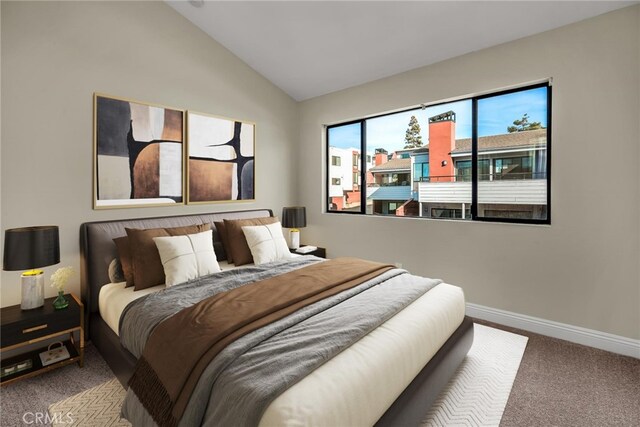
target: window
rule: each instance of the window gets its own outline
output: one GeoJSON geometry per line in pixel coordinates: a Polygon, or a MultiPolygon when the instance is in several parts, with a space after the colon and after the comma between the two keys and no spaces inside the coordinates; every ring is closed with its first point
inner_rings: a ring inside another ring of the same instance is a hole
{"type": "Polygon", "coordinates": [[[499,209],[486,209],[485,212],[486,215],[497,218],[525,219],[533,219],[533,211],[528,211],[518,210],[517,204],[511,210],[499,209]]]}
{"type": "Polygon", "coordinates": [[[472,164],[471,160],[467,160],[463,161],[459,161],[455,162],[456,170],[456,181],[460,181],[462,182],[467,181],[471,181],[472,173],[472,164]]]}
{"type": "Polygon", "coordinates": [[[352,182],[359,186],[359,194],[334,194],[327,188],[329,211],[354,213],[468,220],[539,223],[550,223],[550,156],[551,88],[545,83],[512,90],[499,92],[372,117],[327,127],[328,156],[336,156],[339,150],[349,150],[354,162],[352,182]]]}
{"type": "Polygon", "coordinates": [[[372,214],[377,215],[397,216],[400,215],[399,209],[406,203],[403,201],[385,201],[375,200],[373,204],[372,214]]]}
{"type": "Polygon", "coordinates": [[[418,182],[423,180],[423,178],[427,179],[429,176],[429,154],[416,154],[414,156],[413,179],[414,182],[418,182]]]}
{"type": "Polygon", "coordinates": [[[475,194],[475,219],[498,219],[503,221],[549,223],[550,184],[548,175],[549,167],[548,149],[550,122],[550,103],[551,89],[547,84],[534,87],[479,97],[476,102],[477,153],[483,153],[484,158],[488,152],[491,161],[489,171],[484,170],[489,179],[483,179],[483,175],[480,156],[477,156],[479,180],[475,194]],[[508,121],[512,121],[505,129],[503,125],[508,121]]]}
{"type": "Polygon", "coordinates": [[[431,216],[434,218],[442,218],[453,219],[451,218],[462,219],[462,209],[457,209],[437,208],[431,208],[431,216]]]}
{"type": "Polygon", "coordinates": [[[513,158],[494,159],[495,179],[532,179],[532,163],[530,157],[517,157],[513,158]]]}
{"type": "Polygon", "coordinates": [[[355,159],[357,165],[362,158],[359,154],[361,149],[361,123],[351,123],[332,127],[327,132],[327,138],[329,142],[328,156],[328,186],[327,190],[328,198],[328,211],[350,212],[359,213],[364,193],[359,190],[359,186],[362,181],[361,171],[355,172],[348,159],[355,159]],[[341,158],[346,160],[346,165],[342,166],[341,158]]]}
{"type": "MultiPolygon", "coordinates": [[[[472,179],[472,161],[470,160],[455,161],[455,171],[456,169],[455,178],[456,182],[470,182],[472,179]]],[[[490,160],[486,159],[482,159],[478,161],[478,176],[480,180],[485,180],[489,179],[490,160]]]]}

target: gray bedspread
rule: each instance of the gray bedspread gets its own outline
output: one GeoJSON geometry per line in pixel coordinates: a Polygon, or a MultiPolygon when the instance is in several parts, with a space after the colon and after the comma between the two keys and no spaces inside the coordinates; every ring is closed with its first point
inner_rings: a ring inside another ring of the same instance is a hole
{"type": "MultiPolygon", "coordinates": [[[[270,403],[288,388],[391,317],[439,283],[440,281],[410,275],[405,270],[393,269],[356,287],[306,307],[278,321],[244,336],[228,346],[213,360],[201,376],[179,425],[184,426],[210,425],[215,426],[256,426],[270,403]]],[[[125,310],[121,318],[120,338],[124,346],[138,358],[149,335],[157,324],[170,315],[211,295],[321,261],[317,258],[307,256],[260,266],[220,273],[149,295],[133,302],[125,310]]],[[[155,425],[133,392],[129,389],[121,413],[135,426],[155,425]]]]}

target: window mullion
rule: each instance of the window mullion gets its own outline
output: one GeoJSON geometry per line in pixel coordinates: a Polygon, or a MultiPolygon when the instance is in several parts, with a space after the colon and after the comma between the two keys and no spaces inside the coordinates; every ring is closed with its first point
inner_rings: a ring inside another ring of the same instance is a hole
{"type": "Polygon", "coordinates": [[[478,160],[478,129],[477,104],[478,106],[477,98],[473,98],[472,101],[472,169],[472,193],[471,216],[472,220],[477,220],[478,194],[478,170],[477,166],[478,160]]]}
{"type": "Polygon", "coordinates": [[[366,121],[362,119],[361,124],[361,158],[360,175],[361,183],[360,187],[361,195],[361,208],[360,212],[363,214],[366,214],[367,193],[366,170],[366,155],[367,151],[366,142],[366,121]]]}

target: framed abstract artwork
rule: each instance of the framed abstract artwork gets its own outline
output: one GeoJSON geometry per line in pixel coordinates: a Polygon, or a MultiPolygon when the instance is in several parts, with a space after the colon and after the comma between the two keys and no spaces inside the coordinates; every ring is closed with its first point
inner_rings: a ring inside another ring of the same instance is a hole
{"type": "Polygon", "coordinates": [[[187,204],[255,200],[255,159],[254,155],[255,143],[255,124],[196,112],[187,111],[187,150],[188,154],[187,165],[187,204]]]}
{"type": "Polygon", "coordinates": [[[94,98],[94,209],[172,205],[184,203],[184,111],[95,93],[94,98]]]}

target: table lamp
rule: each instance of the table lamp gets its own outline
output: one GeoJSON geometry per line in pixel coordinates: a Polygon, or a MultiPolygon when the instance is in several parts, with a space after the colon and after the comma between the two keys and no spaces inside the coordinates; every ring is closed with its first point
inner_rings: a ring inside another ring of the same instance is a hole
{"type": "Polygon", "coordinates": [[[282,214],[282,226],[290,229],[290,249],[298,249],[300,246],[300,228],[306,227],[306,211],[305,207],[298,206],[296,207],[284,207],[282,214]]]}
{"type": "Polygon", "coordinates": [[[3,270],[7,271],[30,270],[24,272],[21,277],[22,290],[21,295],[21,310],[27,310],[44,306],[44,272],[38,268],[56,264],[60,262],[59,238],[59,231],[57,226],[36,226],[30,227],[9,229],[5,231],[3,270]]]}

